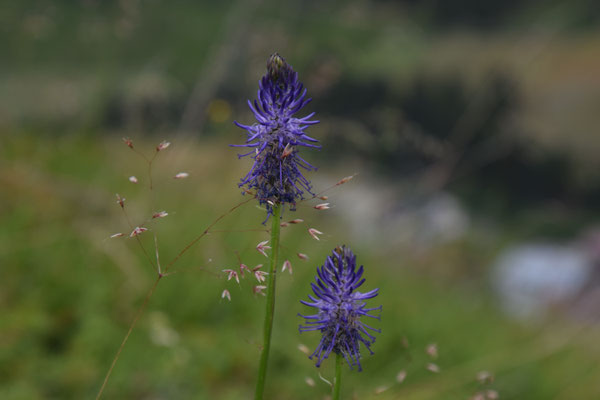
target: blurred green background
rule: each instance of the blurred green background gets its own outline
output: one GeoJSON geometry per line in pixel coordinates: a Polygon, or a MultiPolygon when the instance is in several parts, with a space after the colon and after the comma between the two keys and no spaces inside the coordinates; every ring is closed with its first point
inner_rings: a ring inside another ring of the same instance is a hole
{"type": "MultiPolygon", "coordinates": [[[[22,1],[3,1],[0,18],[0,399],[93,399],[130,324],[157,275],[133,238],[108,239],[112,233],[131,231],[114,195],[125,196],[128,215],[134,225],[142,224],[154,211],[167,210],[169,217],[151,222],[140,240],[153,258],[155,232],[163,265],[227,209],[244,200],[236,184],[251,165],[227,145],[246,139],[231,121],[252,122],[245,100],[254,96],[268,56],[276,50],[295,68],[314,99],[305,112],[315,111],[322,122],[309,131],[323,143],[323,150],[303,153],[320,170],[310,175],[317,192],[356,172],[354,180],[327,193],[333,209],[316,212],[308,201],[283,218],[303,218],[306,223],[283,228],[282,254],[292,262],[294,274],[280,274],[268,392],[271,399],[327,399],[332,376],[332,362],[317,369],[298,347],[315,348],[319,334],[298,334],[297,327],[316,267],[338,243],[351,246],[366,269],[365,289],[380,287],[380,295],[369,304],[384,306],[374,356],[364,355],[364,372],[345,372],[344,399],[486,399],[577,399],[600,399],[600,334],[597,323],[600,300],[600,134],[600,6],[592,0],[556,1],[322,1],[284,2],[265,0],[208,2],[143,0],[101,1],[22,1]],[[163,139],[172,143],[153,163],[153,191],[149,191],[147,163],[122,142],[130,136],[136,149],[150,156],[163,139]],[[325,233],[319,242],[307,235],[308,226],[325,233]],[[481,383],[476,377],[484,370],[494,376],[493,382],[481,383]],[[187,180],[171,179],[182,170],[191,174],[187,180]],[[296,257],[297,251],[309,255],[307,262],[296,257]],[[438,357],[425,349],[435,343],[438,357]]],[[[105,399],[246,399],[252,396],[261,340],[264,297],[252,295],[252,281],[227,282],[220,270],[267,262],[254,247],[268,236],[261,230],[265,212],[250,202],[229,215],[177,262],[171,275],[161,281],[123,351],[103,394],[105,399]],[[232,302],[219,298],[226,287],[231,292],[232,302]]]]}

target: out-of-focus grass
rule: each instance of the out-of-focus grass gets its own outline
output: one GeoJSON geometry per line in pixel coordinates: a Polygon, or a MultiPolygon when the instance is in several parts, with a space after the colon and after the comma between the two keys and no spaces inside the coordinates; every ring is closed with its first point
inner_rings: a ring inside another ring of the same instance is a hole
{"type": "MultiPolygon", "coordinates": [[[[248,165],[221,142],[176,142],[155,161],[153,195],[147,194],[144,162],[114,136],[90,139],[84,135],[55,138],[16,133],[5,137],[0,152],[0,328],[0,399],[90,398],[95,395],[132,318],[156,275],[133,239],[107,239],[111,233],[130,231],[113,193],[124,195],[133,224],[143,221],[152,211],[167,210],[171,215],[151,225],[157,235],[163,265],[216,217],[243,199],[235,184],[248,165]],[[190,173],[189,180],[172,180],[172,176],[182,170],[190,173]],[[137,187],[126,180],[135,174],[141,182],[137,187]]],[[[296,213],[285,216],[303,218],[307,223],[283,229],[283,256],[292,259],[294,275],[280,274],[273,349],[268,384],[269,399],[325,398],[329,389],[317,375],[332,379],[330,362],[318,370],[297,347],[301,342],[314,349],[319,335],[297,333],[298,313],[306,311],[299,301],[307,296],[315,268],[336,244],[350,244],[366,268],[366,288],[380,287],[382,293],[371,303],[383,305],[380,336],[374,346],[375,355],[363,357],[364,372],[345,372],[344,398],[419,399],[465,399],[480,389],[474,377],[479,370],[489,370],[497,376],[493,385],[503,399],[598,398],[598,389],[598,334],[559,320],[529,329],[503,318],[480,289],[439,282],[416,270],[417,260],[402,256],[401,251],[346,241],[344,217],[301,205],[296,213]],[[424,350],[429,343],[438,343],[440,374],[425,369],[430,360],[424,350]],[[320,242],[313,240],[305,230],[311,225],[327,233],[320,242]],[[407,370],[405,383],[394,383],[397,372],[407,370]],[[302,261],[293,255],[299,250],[309,255],[310,261],[302,261]],[[314,388],[305,383],[306,376],[317,382],[314,388]],[[381,387],[390,387],[377,396],[373,393],[381,387]]],[[[104,398],[250,399],[258,360],[264,298],[252,295],[249,277],[239,286],[216,275],[223,269],[237,266],[236,252],[248,266],[267,262],[254,248],[267,234],[254,232],[216,232],[203,239],[176,264],[173,275],[162,280],[119,359],[104,398]],[[231,290],[232,302],[219,300],[223,288],[231,290]]],[[[225,218],[215,229],[260,229],[264,214],[251,202],[225,218]]],[[[459,245],[454,251],[432,249],[427,258],[438,268],[457,269],[477,248],[459,245]]],[[[158,140],[135,142],[136,147],[151,153],[158,140]]],[[[152,232],[141,236],[148,253],[153,254],[152,232]]],[[[332,202],[345,191],[343,186],[330,193],[332,202]]]]}

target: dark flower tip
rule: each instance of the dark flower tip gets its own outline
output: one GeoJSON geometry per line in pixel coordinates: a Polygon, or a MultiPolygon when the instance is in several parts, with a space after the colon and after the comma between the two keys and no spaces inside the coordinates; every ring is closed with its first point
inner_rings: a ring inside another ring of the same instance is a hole
{"type": "Polygon", "coordinates": [[[298,199],[303,199],[304,191],[312,194],[310,182],[303,176],[302,172],[317,169],[298,155],[300,147],[320,148],[316,140],[305,133],[306,128],[319,122],[310,119],[314,113],[301,118],[293,117],[297,112],[310,102],[306,97],[306,90],[298,80],[297,74],[289,64],[275,52],[268,60],[266,73],[260,81],[256,99],[248,104],[256,119],[256,123],[249,125],[233,122],[239,127],[247,131],[247,139],[245,144],[231,146],[251,148],[250,152],[239,155],[242,157],[250,155],[254,162],[250,171],[241,181],[239,186],[255,191],[259,202],[267,207],[268,215],[272,214],[273,205],[288,203],[293,210],[298,199]]]}
{"type": "Polygon", "coordinates": [[[363,272],[363,265],[356,269],[356,257],[349,248],[343,246],[335,248],[322,267],[317,269],[316,283],[311,284],[315,296],[309,295],[310,301],[301,301],[301,303],[319,310],[315,315],[299,315],[305,319],[305,325],[299,325],[300,332],[311,331],[318,331],[322,332],[322,337],[316,349],[309,358],[317,357],[316,366],[319,367],[324,359],[328,358],[331,352],[342,354],[351,368],[356,365],[361,372],[359,341],[373,354],[370,348],[371,344],[375,342],[375,338],[369,331],[380,332],[380,330],[372,327],[360,321],[362,316],[379,319],[379,316],[371,315],[372,311],[381,310],[381,306],[373,308],[366,308],[365,300],[378,296],[378,288],[364,293],[355,290],[364,283],[363,272]]]}
{"type": "Polygon", "coordinates": [[[288,65],[283,57],[282,57],[277,53],[273,53],[269,58],[267,62],[267,73],[270,79],[274,84],[280,81],[285,82],[294,72],[291,66],[288,65]]]}

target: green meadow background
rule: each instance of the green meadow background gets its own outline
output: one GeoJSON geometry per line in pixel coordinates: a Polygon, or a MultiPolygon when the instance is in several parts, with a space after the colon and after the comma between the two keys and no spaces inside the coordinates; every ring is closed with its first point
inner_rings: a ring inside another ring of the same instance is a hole
{"type": "MultiPolygon", "coordinates": [[[[373,357],[363,353],[363,372],[345,371],[343,399],[469,399],[490,389],[502,399],[600,399],[600,332],[596,323],[600,301],[577,302],[578,297],[560,300],[523,320],[503,311],[494,283],[493,264],[506,248],[529,242],[574,243],[597,223],[600,213],[600,123],[600,9],[594,1],[383,1],[281,2],[270,0],[207,2],[142,0],[102,1],[4,1],[0,15],[0,399],[94,399],[122,341],[157,275],[135,238],[108,238],[115,233],[132,231],[114,195],[122,195],[133,227],[145,222],[155,211],[167,210],[168,217],[152,221],[139,241],[154,260],[156,234],[161,263],[165,264],[219,216],[227,215],[174,265],[171,274],[160,281],[123,350],[104,391],[104,399],[252,399],[260,347],[265,298],[252,294],[253,278],[228,283],[222,269],[268,262],[254,247],[265,239],[264,212],[252,201],[230,213],[226,211],[246,199],[236,185],[251,165],[227,144],[243,142],[245,135],[231,121],[251,122],[245,100],[254,96],[268,56],[276,50],[292,64],[314,99],[305,112],[315,111],[322,122],[308,131],[323,143],[323,150],[302,152],[320,170],[309,174],[316,191],[326,190],[345,176],[356,174],[352,181],[327,191],[331,210],[315,211],[315,200],[300,203],[296,212],[285,212],[284,219],[303,218],[305,223],[282,228],[282,258],[291,260],[294,274],[278,273],[277,304],[267,390],[268,399],[327,399],[333,374],[333,361],[317,369],[300,349],[315,349],[319,334],[297,332],[315,270],[336,245],[350,245],[365,268],[365,290],[380,287],[380,295],[368,303],[383,306],[373,357]],[[450,195],[468,224],[450,223],[432,233],[422,226],[434,212],[422,205],[450,195]],[[161,140],[172,142],[153,162],[151,192],[146,161],[124,144],[122,137],[132,138],[135,149],[151,157],[161,140]],[[493,374],[493,382],[481,383],[476,377],[482,370],[493,374]],[[318,242],[307,233],[310,226],[325,233],[318,242]],[[438,345],[437,358],[425,352],[430,344],[438,345]],[[231,291],[232,302],[221,299],[223,289],[231,291]],[[187,179],[173,180],[178,172],[190,173],[187,179]]],[[[597,290],[593,272],[583,295],[597,290]]]]}

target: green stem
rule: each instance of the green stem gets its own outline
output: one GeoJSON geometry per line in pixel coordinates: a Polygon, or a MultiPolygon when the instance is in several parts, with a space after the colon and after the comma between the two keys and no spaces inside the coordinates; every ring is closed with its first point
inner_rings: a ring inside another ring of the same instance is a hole
{"type": "Polygon", "coordinates": [[[336,353],[336,367],[334,384],[333,393],[333,399],[331,400],[339,400],[340,398],[341,391],[342,369],[344,358],[341,353],[336,353]]]}
{"type": "Polygon", "coordinates": [[[270,263],[270,268],[268,272],[268,278],[266,300],[266,309],[263,332],[264,336],[263,346],[261,355],[255,394],[255,400],[262,400],[266,377],[271,340],[275,305],[275,295],[276,273],[278,260],[280,233],[280,223],[281,207],[278,203],[273,209],[271,235],[271,239],[270,244],[272,248],[270,263]]]}

